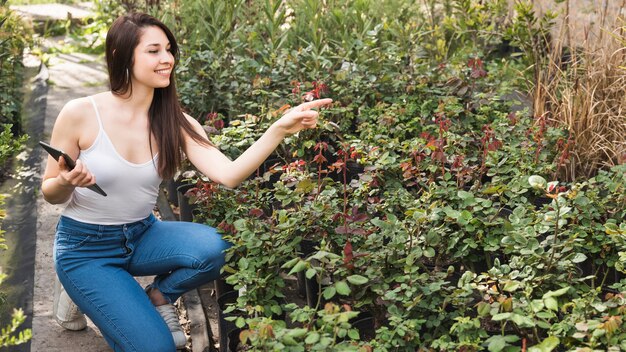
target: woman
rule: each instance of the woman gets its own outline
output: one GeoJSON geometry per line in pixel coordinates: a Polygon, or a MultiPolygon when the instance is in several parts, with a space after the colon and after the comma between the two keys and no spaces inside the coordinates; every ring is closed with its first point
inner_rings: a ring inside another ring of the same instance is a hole
{"type": "Polygon", "coordinates": [[[159,221],[152,214],[161,180],[171,177],[180,165],[183,152],[196,168],[212,180],[228,187],[235,187],[253,173],[287,135],[316,126],[318,113],[312,109],[331,103],[331,99],[322,99],[297,106],[277,120],[253,145],[233,162],[209,142],[200,124],[182,111],[177,98],[174,80],[174,68],[178,58],[178,46],[170,30],[158,20],[145,14],[129,14],[116,19],[106,36],[106,55],[111,91],[68,102],[57,117],[51,138],[51,145],[63,150],[76,160],[76,167],[69,171],[61,157],[57,163],[49,157],[42,186],[44,198],[54,204],[69,202],[58,223],[55,241],[54,259],[58,276],[69,296],[98,327],[114,351],[172,351],[186,343],[173,303],[184,293],[218,277],[228,245],[214,229],[200,224],[159,221]],[[156,275],[154,282],[143,290],[132,276],[156,275]],[[96,182],[109,195],[105,197],[86,188],[96,182]]]}

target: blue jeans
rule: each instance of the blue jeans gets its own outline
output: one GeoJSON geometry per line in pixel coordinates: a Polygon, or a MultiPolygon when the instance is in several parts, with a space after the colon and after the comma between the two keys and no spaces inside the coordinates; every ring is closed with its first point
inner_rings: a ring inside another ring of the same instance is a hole
{"type": "Polygon", "coordinates": [[[161,221],[150,215],[146,219],[123,225],[101,225],[84,223],[62,216],[57,226],[54,248],[54,260],[57,274],[68,294],[77,305],[96,325],[114,351],[176,351],[172,336],[166,324],[134,277],[157,275],[151,286],[157,288],[169,302],[173,303],[184,293],[219,277],[221,268],[225,261],[223,251],[230,246],[213,228],[198,223],[161,221]]]}

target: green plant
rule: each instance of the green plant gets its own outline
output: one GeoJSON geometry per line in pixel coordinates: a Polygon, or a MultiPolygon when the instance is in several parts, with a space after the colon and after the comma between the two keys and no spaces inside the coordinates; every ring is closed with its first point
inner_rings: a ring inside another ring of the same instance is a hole
{"type": "Polygon", "coordinates": [[[4,6],[6,0],[0,1],[0,124],[10,124],[14,125],[15,131],[19,131],[21,124],[20,116],[21,108],[22,94],[21,90],[23,77],[23,70],[22,57],[24,48],[32,42],[32,30],[26,26],[19,16],[10,10],[8,6],[4,6]]]}
{"type": "Polygon", "coordinates": [[[293,304],[286,307],[290,312],[291,319],[297,326],[288,328],[283,321],[276,321],[265,318],[248,319],[247,323],[250,328],[242,330],[239,336],[242,343],[256,350],[269,351],[283,350],[288,351],[324,351],[333,350],[362,352],[369,351],[364,347],[360,347],[358,343],[359,337],[358,331],[350,326],[349,321],[358,316],[358,312],[345,309],[332,303],[327,303],[323,309],[315,310],[309,307],[299,308],[293,304]]]}
{"type": "MultiPolygon", "coordinates": [[[[14,309],[11,318],[11,323],[7,326],[2,328],[0,332],[0,347],[4,347],[13,346],[25,343],[32,338],[32,329],[23,329],[16,335],[15,333],[20,326],[25,322],[26,318],[21,308],[19,309],[14,309]]],[[[2,221],[5,217],[4,200],[4,196],[0,195],[0,251],[7,249],[7,245],[3,243],[5,241],[4,236],[4,232],[2,229],[2,221]]],[[[6,274],[2,273],[0,266],[0,285],[6,277],[6,274]]],[[[4,305],[2,294],[0,291],[0,306],[4,305]]]]}
{"type": "Polygon", "coordinates": [[[543,51],[548,48],[552,16],[538,18],[526,1],[518,1],[513,18],[505,13],[504,1],[457,0],[412,2],[403,0],[259,1],[231,4],[184,2],[171,0],[160,3],[168,18],[184,35],[185,50],[179,69],[182,102],[205,124],[217,146],[231,158],[240,154],[276,116],[293,104],[326,93],[336,103],[320,117],[320,128],[287,138],[273,156],[241,187],[232,191],[206,181],[199,182],[195,196],[200,208],[199,219],[219,228],[234,244],[224,270],[242,294],[234,309],[247,313],[235,319],[245,343],[255,350],[372,350],[549,351],[579,348],[616,349],[623,324],[618,318],[622,312],[624,244],[622,224],[626,209],[624,165],[599,170],[594,177],[573,182],[558,175],[573,144],[569,128],[556,123],[547,109],[524,102],[525,89],[546,96],[546,84],[525,87],[523,83],[550,78],[543,51]],[[319,295],[311,307],[295,307],[282,301],[284,276],[298,273],[318,284],[319,295]],[[376,337],[358,343],[345,320],[352,310],[371,312],[376,322],[376,337]],[[303,256],[299,248],[304,240],[313,240],[314,252],[303,256]],[[291,311],[289,319],[281,320],[276,312],[291,311]]]}

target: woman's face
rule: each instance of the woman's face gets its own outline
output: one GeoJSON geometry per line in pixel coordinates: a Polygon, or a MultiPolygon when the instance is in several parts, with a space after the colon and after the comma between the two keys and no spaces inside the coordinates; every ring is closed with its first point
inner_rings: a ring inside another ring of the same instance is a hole
{"type": "Polygon", "coordinates": [[[143,28],[139,43],[134,50],[134,59],[132,71],[132,75],[133,85],[138,84],[142,84],[154,88],[160,88],[167,87],[170,83],[170,78],[174,65],[174,57],[170,50],[170,43],[165,33],[159,27],[153,26],[143,28]]]}

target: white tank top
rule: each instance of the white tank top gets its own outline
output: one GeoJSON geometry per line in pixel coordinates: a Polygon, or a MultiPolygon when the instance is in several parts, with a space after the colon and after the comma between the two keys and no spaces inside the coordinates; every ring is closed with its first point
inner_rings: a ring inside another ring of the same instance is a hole
{"type": "Polygon", "coordinates": [[[89,98],[95,110],[99,128],[99,132],[94,142],[88,149],[80,151],[79,158],[95,176],[97,184],[107,193],[106,197],[86,188],[76,187],[62,215],[86,223],[106,225],[116,225],[133,222],[143,219],[150,215],[156,203],[161,179],[156,168],[158,160],[158,154],[151,160],[141,164],[131,163],[119,155],[103,127],[97,107],[93,98],[89,98]]]}

